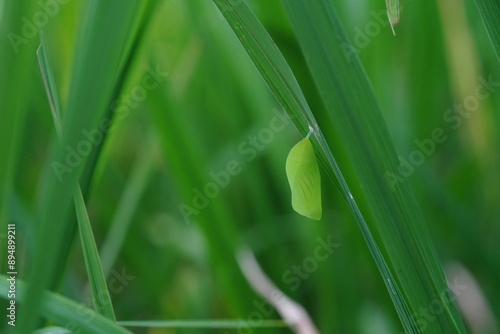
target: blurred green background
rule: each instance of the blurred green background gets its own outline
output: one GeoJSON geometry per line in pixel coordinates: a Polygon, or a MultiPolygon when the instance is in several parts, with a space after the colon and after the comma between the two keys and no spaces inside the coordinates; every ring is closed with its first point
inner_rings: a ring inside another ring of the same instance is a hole
{"type": "MultiPolygon", "coordinates": [[[[168,0],[141,7],[136,30],[129,36],[133,51],[128,57],[119,89],[113,102],[113,128],[107,135],[86,187],[87,208],[118,320],[241,319],[247,323],[263,299],[254,292],[239,269],[235,254],[243,245],[251,248],[267,276],[286,294],[305,308],[322,333],[400,333],[402,328],[387,291],[355,221],[331,180],[323,173],[323,219],[318,222],[300,216],[292,210],[284,160],[292,146],[302,138],[267,87],[220,12],[210,0],[168,0]],[[321,239],[335,243],[336,249],[304,274],[295,274],[292,268],[309,266],[321,239]]],[[[500,264],[498,260],[500,179],[499,132],[500,67],[475,4],[470,1],[402,2],[401,20],[393,37],[385,12],[384,0],[332,1],[355,48],[346,51],[359,55],[381,107],[402,165],[415,161],[399,176],[411,184],[428,226],[432,240],[450,281],[457,280],[468,287],[462,296],[464,321],[472,333],[496,333],[500,310],[500,264]],[[440,128],[442,142],[425,145],[440,128]],[[466,309],[478,301],[486,308],[480,312],[466,309]]],[[[9,159],[2,161],[2,222],[16,222],[19,278],[24,279],[31,264],[29,254],[36,251],[34,241],[58,142],[50,107],[35,51],[41,41],[38,34],[18,45],[19,53],[12,55],[12,38],[2,41],[1,81],[2,154],[9,159]]],[[[80,28],[92,15],[87,1],[60,2],[57,12],[43,25],[47,56],[63,116],[70,97],[73,67],[83,35],[80,28]]],[[[249,4],[288,61],[338,161],[345,159],[345,144],[330,126],[323,106],[281,2],[251,0],[249,4]]],[[[69,236],[69,259],[56,284],[62,294],[91,307],[90,294],[80,242],[69,236]]],[[[3,27],[22,26],[19,17],[32,18],[44,2],[27,1],[21,6],[6,0],[0,2],[3,27]],[[5,15],[14,7],[19,8],[16,18],[5,15]]],[[[291,333],[291,329],[133,329],[133,333],[291,333]]],[[[278,312],[270,311],[263,319],[280,319],[278,312]]],[[[88,74],[100,83],[99,68],[88,74]]],[[[118,13],[109,12],[110,30],[118,13]]],[[[88,94],[89,107],[95,97],[88,94]]],[[[1,244],[6,240],[3,227],[1,244]]]]}

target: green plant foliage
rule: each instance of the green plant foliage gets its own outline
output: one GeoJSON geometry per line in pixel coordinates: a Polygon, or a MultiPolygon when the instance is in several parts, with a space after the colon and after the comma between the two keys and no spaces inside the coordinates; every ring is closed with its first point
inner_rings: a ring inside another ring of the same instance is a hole
{"type": "Polygon", "coordinates": [[[500,7],[495,0],[445,0],[437,2],[378,0],[355,1],[149,0],[0,0],[0,299],[0,333],[219,333],[290,334],[316,327],[320,333],[482,333],[500,332],[500,267],[496,253],[499,238],[500,158],[496,145],[500,140],[500,7]]]}

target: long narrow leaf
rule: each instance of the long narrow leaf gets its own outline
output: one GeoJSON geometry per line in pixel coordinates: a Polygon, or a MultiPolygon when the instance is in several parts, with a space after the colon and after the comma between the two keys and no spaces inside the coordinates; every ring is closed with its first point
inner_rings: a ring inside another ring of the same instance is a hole
{"type": "Polygon", "coordinates": [[[437,301],[443,310],[433,321],[426,324],[426,330],[439,333],[466,332],[453,300],[448,298],[449,292],[440,263],[435,253],[420,210],[407,183],[395,184],[386,179],[387,174],[397,175],[398,167],[395,150],[373,92],[366,75],[358,59],[348,59],[342,47],[349,42],[331,3],[325,0],[310,2],[301,2],[284,0],[294,30],[304,53],[308,55],[306,59],[332,123],[346,147],[346,152],[356,174],[349,182],[363,184],[363,190],[357,196],[364,197],[374,218],[370,226],[380,232],[379,242],[392,272],[404,294],[405,309],[396,308],[407,332],[420,332],[422,328],[415,316],[422,309],[428,308],[437,301]],[[406,313],[410,309],[410,316],[406,313]]]}
{"type": "Polygon", "coordinates": [[[446,310],[430,328],[442,327],[463,330],[463,326],[452,302],[444,300],[442,293],[448,291],[443,274],[428,239],[420,212],[407,185],[400,186],[394,194],[384,178],[384,171],[396,171],[395,153],[366,77],[357,59],[350,66],[341,48],[347,41],[332,8],[323,2],[306,3],[300,2],[288,3],[289,10],[293,10],[292,17],[301,23],[299,37],[301,42],[306,39],[315,44],[304,50],[308,61],[315,63],[311,58],[318,53],[326,58],[315,58],[316,62],[326,68],[330,82],[335,82],[335,86],[320,87],[326,105],[334,103],[340,119],[331,119],[335,127],[344,129],[351,134],[344,136],[347,150],[360,178],[350,181],[366,185],[366,194],[356,194],[364,199],[367,195],[373,205],[365,215],[370,218],[375,214],[376,219],[370,222],[378,231],[383,230],[381,244],[384,250],[390,249],[392,253],[385,252],[382,257],[377,242],[373,237],[319,129],[291,72],[276,46],[244,2],[233,6],[230,1],[214,0],[228,21],[273,92],[289,113],[303,135],[307,132],[307,128],[312,128],[318,141],[314,146],[321,162],[332,179],[338,178],[337,184],[358,222],[381,273],[405,328],[409,332],[418,332],[418,325],[412,315],[421,307],[426,307],[438,297],[446,310]],[[385,165],[379,166],[379,162],[373,161],[373,145],[388,157],[385,165]],[[356,132],[373,136],[360,143],[359,138],[351,138],[356,132]],[[337,44],[335,48],[327,49],[320,42],[322,38],[337,44]],[[333,67],[341,71],[347,67],[342,79],[332,72],[333,67]],[[311,33],[321,31],[321,39],[311,33]],[[315,16],[308,14],[313,8],[315,16]],[[356,120],[364,117],[368,114],[366,120],[356,120]],[[419,272],[428,272],[423,277],[419,272]],[[302,17],[302,22],[295,17],[302,17]],[[389,206],[383,201],[387,199],[389,206]]]}
{"type": "Polygon", "coordinates": [[[98,313],[104,316],[108,319],[115,321],[116,320],[110,296],[98,251],[92,231],[91,225],[88,216],[80,186],[75,190],[74,197],[75,205],[83,252],[93,298],[95,308],[98,313]]]}
{"type": "Polygon", "coordinates": [[[493,0],[475,0],[475,2],[478,7],[480,12],[489,35],[490,40],[494,48],[498,60],[500,61],[500,2],[493,0]]]}
{"type": "Polygon", "coordinates": [[[340,191],[343,197],[359,224],[364,237],[379,269],[392,298],[402,317],[409,323],[410,312],[407,305],[405,305],[404,297],[397,284],[360,210],[329,148],[325,138],[322,134],[299,86],[291,70],[275,44],[245,2],[241,2],[237,6],[233,6],[228,0],[214,0],[231,26],[273,93],[283,106],[304,137],[311,129],[317,141],[313,141],[313,145],[320,161],[327,173],[340,191]]]}
{"type": "MultiPolygon", "coordinates": [[[[123,328],[111,321],[98,314],[94,310],[58,294],[50,292],[45,292],[40,295],[40,313],[48,319],[70,330],[74,333],[86,333],[91,334],[100,333],[119,334],[131,332],[123,328]]],[[[6,299],[9,292],[9,283],[6,275],[0,275],[0,296],[6,299]]],[[[16,301],[22,300],[27,292],[27,285],[18,279],[16,282],[16,301]]],[[[16,325],[19,325],[19,320],[17,320],[16,325]]]]}
{"type": "MultiPolygon", "coordinates": [[[[128,78],[132,76],[133,69],[137,68],[137,61],[138,55],[144,35],[147,31],[155,9],[160,1],[158,0],[147,1],[142,3],[143,10],[137,10],[136,15],[138,16],[133,21],[139,21],[135,24],[138,26],[134,29],[134,24],[129,24],[125,27],[131,31],[123,33],[130,38],[128,52],[122,52],[126,57],[114,87],[107,87],[112,89],[112,98],[110,98],[110,103],[104,114],[101,118],[101,125],[104,122],[111,122],[114,118],[115,110],[113,101],[117,101],[121,94],[128,84],[128,78]]],[[[95,149],[91,152],[87,158],[87,162],[84,167],[80,179],[80,185],[84,199],[88,197],[91,182],[103,147],[109,135],[108,131],[102,131],[102,139],[95,142],[95,149]]],[[[64,242],[62,254],[67,254],[73,243],[73,239],[76,231],[76,225],[70,225],[64,242]]],[[[59,273],[64,270],[67,261],[66,257],[62,257],[57,260],[55,272],[59,273]]],[[[67,221],[77,221],[73,212],[67,221]]],[[[59,279],[56,278],[50,286],[57,286],[59,279]]]]}
{"type": "Polygon", "coordinates": [[[41,72],[50,106],[54,123],[55,128],[59,141],[61,141],[63,133],[62,130],[62,119],[59,100],[55,82],[54,75],[51,69],[49,58],[47,52],[46,39],[45,35],[42,30],[40,37],[40,45],[37,51],[37,55],[39,66],[41,72]]]}
{"type": "Polygon", "coordinates": [[[89,17],[84,21],[85,29],[77,45],[74,73],[68,107],[63,124],[64,132],[61,146],[51,162],[52,171],[41,206],[42,210],[39,223],[40,228],[30,274],[28,291],[25,296],[25,305],[19,312],[19,326],[15,329],[21,333],[28,333],[34,328],[38,319],[37,315],[43,290],[52,285],[54,270],[60,260],[57,256],[64,248],[67,239],[72,240],[75,227],[69,219],[71,212],[72,196],[86,161],[89,154],[81,154],[78,159],[68,160],[69,151],[81,152],[83,143],[92,150],[92,143],[98,141],[97,136],[90,140],[88,133],[94,134],[105,129],[109,124],[102,124],[103,115],[109,108],[119,74],[124,65],[126,55],[131,46],[130,33],[134,30],[136,17],[141,7],[141,2],[129,0],[125,1],[90,1],[89,6],[89,17]],[[110,13],[113,13],[113,24],[109,25],[110,13]],[[68,161],[72,161],[68,167],[68,161]]]}
{"type": "MultiPolygon", "coordinates": [[[[78,184],[74,192],[74,200],[84,258],[91,289],[95,309],[100,314],[113,321],[116,320],[110,296],[98,251],[83,197],[82,190],[78,184]]],[[[61,113],[58,101],[58,96],[50,65],[48,59],[46,52],[46,43],[43,37],[37,53],[44,82],[48,98],[50,103],[55,127],[59,140],[61,140],[63,135],[62,130],[62,126],[61,113]]]]}

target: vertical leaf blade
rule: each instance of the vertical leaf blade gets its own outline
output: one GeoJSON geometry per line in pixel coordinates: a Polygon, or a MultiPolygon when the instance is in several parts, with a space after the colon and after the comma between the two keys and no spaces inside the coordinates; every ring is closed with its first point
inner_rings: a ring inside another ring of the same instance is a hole
{"type": "Polygon", "coordinates": [[[461,319],[453,301],[448,299],[449,292],[443,272],[430,240],[422,214],[407,183],[390,184],[386,179],[387,172],[397,176],[398,167],[395,150],[377,102],[364,70],[357,58],[348,59],[343,49],[349,42],[331,3],[325,0],[310,2],[302,2],[283,0],[293,27],[332,123],[346,147],[346,152],[356,175],[347,182],[363,185],[363,192],[358,192],[357,196],[366,199],[370,214],[365,215],[375,217],[369,223],[374,230],[379,231],[379,242],[382,246],[383,253],[399,286],[404,294],[404,301],[411,314],[409,320],[405,310],[397,309],[406,331],[417,332],[423,330],[415,317],[419,310],[429,308],[431,304],[437,300],[444,310],[435,320],[426,324],[426,330],[433,332],[465,332],[461,319]]]}
{"type": "Polygon", "coordinates": [[[100,131],[110,123],[102,124],[103,116],[110,106],[117,82],[131,46],[131,36],[142,4],[136,1],[128,0],[126,1],[92,1],[88,4],[89,12],[76,47],[76,58],[74,64],[72,84],[63,126],[64,132],[61,146],[50,161],[52,173],[42,202],[39,224],[40,228],[33,257],[29,280],[23,306],[19,313],[19,325],[15,329],[20,333],[28,333],[35,327],[39,317],[37,316],[43,291],[51,285],[59,259],[57,255],[63,250],[67,238],[73,236],[74,226],[70,218],[73,193],[78,184],[79,179],[87,161],[88,155],[83,155],[77,163],[71,163],[70,170],[62,175],[57,173],[54,167],[55,162],[64,165],[68,164],[68,150],[78,150],[80,143],[90,143],[84,131],[100,131]],[[113,24],[110,24],[110,13],[113,13],[113,24]]]}
{"type": "Polygon", "coordinates": [[[112,321],[116,321],[111,299],[100,259],[98,250],[96,245],[84,200],[80,187],[75,190],[74,196],[75,206],[78,222],[84,258],[90,283],[94,305],[97,312],[112,321]]]}
{"type": "Polygon", "coordinates": [[[275,44],[244,2],[233,6],[229,0],[214,0],[273,92],[289,114],[302,135],[312,126],[317,141],[312,141],[320,161],[341,192],[358,222],[407,332],[415,333],[420,330],[414,316],[420,307],[428,307],[433,300],[438,300],[446,310],[429,327],[435,330],[443,329],[455,332],[464,332],[463,326],[452,300],[444,300],[443,294],[449,293],[443,273],[429,239],[421,213],[407,184],[398,184],[394,192],[384,178],[385,171],[394,173],[397,169],[396,154],[383,120],[378,105],[359,60],[346,58],[343,47],[349,44],[331,5],[324,1],[313,2],[285,2],[295,30],[325,105],[330,113],[332,124],[338,131],[355,171],[348,181],[358,189],[354,196],[370,204],[369,208],[361,212],[344,179],[292,73],[275,44]],[[372,230],[379,233],[377,240],[373,237],[372,230]],[[364,216],[371,218],[367,226],[364,216]]]}
{"type": "Polygon", "coordinates": [[[493,0],[475,0],[475,2],[478,7],[484,23],[488,32],[490,39],[495,51],[498,60],[500,61],[500,10],[500,2],[493,0]]]}

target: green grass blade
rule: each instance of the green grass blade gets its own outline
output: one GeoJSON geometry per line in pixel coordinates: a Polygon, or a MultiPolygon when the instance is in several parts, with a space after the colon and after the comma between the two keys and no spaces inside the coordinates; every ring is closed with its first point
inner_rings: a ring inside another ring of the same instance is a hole
{"type": "Polygon", "coordinates": [[[344,178],[340,169],[335,160],[321,131],[289,66],[272,40],[255,16],[244,2],[233,7],[229,1],[213,0],[219,7],[262,75],[276,97],[280,101],[295,125],[304,136],[312,129],[316,140],[312,142],[320,161],[328,174],[340,192],[359,224],[364,237],[387,286],[388,290],[392,292],[390,295],[403,318],[410,323],[410,312],[405,303],[403,295],[386,262],[344,178]]]}
{"type": "MultiPolygon", "coordinates": [[[[160,2],[159,0],[151,0],[141,4],[141,10],[136,13],[141,15],[137,20],[137,29],[131,29],[130,37],[133,37],[130,43],[130,48],[121,71],[117,80],[117,84],[114,89],[112,101],[116,101],[123,96],[119,95],[124,92],[129,87],[129,78],[133,77],[132,72],[137,71],[140,64],[140,52],[150,25],[155,12],[160,2]]],[[[108,132],[102,134],[104,137],[89,157],[88,163],[83,170],[80,182],[85,199],[95,170],[100,153],[107,137],[108,132]]],[[[111,105],[104,114],[103,119],[113,120],[117,105],[113,106],[111,105]]]]}
{"type": "Polygon", "coordinates": [[[118,324],[127,327],[163,328],[190,328],[225,329],[261,328],[271,328],[290,327],[287,323],[282,320],[262,320],[255,324],[249,324],[248,322],[239,320],[173,320],[169,321],[153,320],[146,320],[142,321],[119,321],[118,324]]]}
{"type": "MultiPolygon", "coordinates": [[[[139,51],[142,46],[142,38],[148,30],[150,21],[159,2],[158,0],[155,0],[141,3],[141,10],[137,10],[136,14],[138,18],[134,18],[135,24],[128,24],[125,29],[129,29],[130,32],[125,34],[130,38],[128,51],[123,53],[126,57],[124,64],[119,73],[115,83],[109,105],[101,119],[101,122],[111,122],[114,118],[115,111],[117,106],[112,104],[118,100],[123,92],[127,87],[129,79],[137,66],[137,62],[139,51]]],[[[88,156],[80,178],[80,186],[85,200],[88,197],[91,184],[101,153],[103,147],[109,135],[108,131],[102,131],[102,139],[95,144],[95,148],[88,156]]],[[[71,224],[64,242],[62,254],[68,253],[73,243],[74,237],[76,230],[76,224],[71,224]]],[[[67,263],[65,256],[58,259],[55,271],[59,273],[63,271],[67,263]]],[[[59,279],[55,279],[50,286],[55,287],[59,284],[59,279]]],[[[67,221],[77,221],[73,212],[67,221]]],[[[104,265],[103,269],[106,272],[104,265]]]]}
{"type": "Polygon", "coordinates": [[[54,123],[55,128],[59,141],[61,141],[63,136],[62,127],[62,119],[60,105],[54,77],[51,68],[48,55],[47,54],[46,39],[45,35],[42,30],[40,34],[40,45],[37,50],[37,55],[39,66],[41,72],[50,106],[54,123]]]}
{"type": "Polygon", "coordinates": [[[233,6],[229,0],[214,0],[214,3],[218,6],[251,58],[273,93],[290,117],[299,131],[305,137],[312,129],[317,142],[313,141],[313,145],[320,161],[326,169],[327,173],[343,195],[345,200],[355,206],[355,202],[347,195],[351,192],[338,180],[343,179],[335,161],[322,134],[306,100],[291,70],[276,45],[245,2],[241,2],[237,6],[233,6]]]}
{"type": "MultiPolygon", "coordinates": [[[[98,314],[93,310],[88,308],[83,305],[58,294],[50,292],[45,292],[40,295],[40,311],[43,316],[59,325],[64,326],[73,332],[93,334],[98,333],[120,334],[125,333],[131,333],[131,332],[98,314]]],[[[16,282],[16,302],[23,299],[27,291],[27,285],[18,279],[16,282]]],[[[4,275],[0,275],[0,296],[6,299],[8,294],[9,286],[8,277],[4,275]]],[[[16,327],[19,325],[19,320],[17,320],[16,327]]]]}
{"type": "MultiPolygon", "coordinates": [[[[130,0],[125,1],[92,1],[88,4],[89,16],[84,22],[84,28],[77,43],[72,84],[63,126],[64,130],[62,144],[50,162],[66,165],[68,161],[68,149],[79,150],[78,146],[85,142],[94,149],[84,131],[102,131],[104,125],[101,121],[112,100],[115,86],[131,45],[131,35],[141,3],[130,0]],[[114,24],[109,24],[111,18],[114,24]]],[[[19,313],[19,326],[15,329],[21,333],[28,333],[35,327],[41,295],[54,279],[54,270],[61,259],[60,253],[67,240],[72,240],[74,228],[73,221],[68,219],[72,211],[72,197],[88,156],[83,153],[77,163],[71,164],[69,171],[61,175],[56,172],[51,174],[44,197],[40,206],[42,211],[39,216],[39,232],[32,260],[28,290],[25,296],[24,306],[19,313]]]]}
{"type": "Polygon", "coordinates": [[[420,210],[407,183],[391,184],[386,178],[387,172],[397,175],[398,167],[395,150],[371,87],[359,60],[348,59],[344,53],[343,46],[349,43],[332,5],[328,1],[302,2],[284,0],[295,32],[304,53],[308,55],[306,59],[332,123],[343,142],[357,177],[349,180],[351,184],[363,184],[363,191],[357,196],[365,199],[374,218],[371,222],[373,228],[380,232],[379,241],[384,250],[384,255],[399,286],[404,293],[405,309],[397,309],[406,332],[419,332],[421,325],[416,321],[415,314],[437,301],[443,309],[433,322],[427,323],[426,330],[438,333],[465,332],[464,326],[453,301],[444,296],[450,293],[439,261],[435,253],[420,210]]]}
{"type": "Polygon", "coordinates": [[[475,2],[478,7],[484,23],[488,32],[489,37],[491,42],[493,46],[498,60],[500,61],[500,2],[493,0],[475,0],[475,2]]]}
{"type": "MultiPolygon", "coordinates": [[[[74,192],[75,213],[77,217],[84,259],[91,288],[92,298],[96,312],[113,321],[117,321],[116,320],[110,296],[98,251],[80,186],[78,185],[74,192]]],[[[55,127],[59,140],[62,140],[63,133],[61,115],[56,87],[48,61],[45,44],[45,40],[42,33],[41,45],[37,51],[40,66],[47,94],[51,107],[52,114],[55,127]]]]}
{"type": "Polygon", "coordinates": [[[80,187],[74,192],[74,198],[77,218],[85,263],[92,293],[92,297],[96,311],[108,319],[114,321],[116,320],[108,288],[107,289],[106,279],[103,271],[99,254],[95,241],[82,193],[80,187]]]}
{"type": "MultiPolygon", "coordinates": [[[[407,332],[417,332],[417,326],[411,314],[422,306],[426,306],[442,292],[448,290],[440,267],[429,243],[420,213],[407,186],[403,186],[403,195],[398,189],[397,199],[408,202],[398,203],[383,176],[385,170],[395,171],[395,158],[391,159],[387,170],[383,168],[373,177],[374,168],[368,173],[362,169],[364,183],[368,176],[374,178],[367,183],[372,185],[374,190],[384,190],[384,196],[371,198],[376,207],[365,213],[370,218],[374,210],[378,216],[376,228],[384,230],[390,228],[382,240],[378,242],[394,252],[382,254],[355,201],[328,147],[291,71],[274,43],[244,2],[234,6],[228,1],[214,0],[224,15],[273,92],[288,112],[301,133],[305,136],[310,126],[314,131],[317,141],[314,145],[320,161],[343,195],[361,227],[362,232],[380,270],[398,312],[407,332]],[[418,268],[411,268],[410,272],[399,273],[395,268],[406,267],[407,261],[414,261],[416,256],[418,268]],[[401,230],[411,242],[413,249],[409,252],[403,240],[394,238],[401,230]],[[392,211],[387,212],[381,200],[385,196],[392,199],[392,211]],[[419,270],[428,271],[426,260],[430,262],[430,281],[426,275],[419,281],[419,270]],[[410,229],[411,214],[415,214],[414,219],[418,225],[416,233],[410,229]],[[399,208],[400,204],[406,205],[411,211],[402,213],[399,208]],[[399,221],[407,222],[400,230],[396,225],[399,221]],[[384,219],[389,219],[388,226],[384,226],[384,219]],[[416,241],[414,235],[424,236],[416,241]],[[404,255],[398,256],[400,250],[404,255]],[[416,287],[418,292],[412,291],[416,287]]],[[[375,107],[375,115],[368,115],[367,120],[373,121],[382,128],[382,138],[373,137],[386,155],[388,149],[394,150],[366,77],[357,59],[354,65],[357,72],[350,73],[340,80],[328,70],[328,75],[337,82],[333,93],[328,91],[332,100],[349,105],[350,100],[367,102],[359,97],[368,91],[368,111],[372,113],[375,107]],[[345,96],[337,91],[337,87],[344,84],[351,93],[345,96]]],[[[338,53],[329,56],[336,60],[343,56],[341,43],[346,41],[342,30],[332,24],[337,19],[330,16],[331,7],[324,8],[318,2],[315,6],[321,6],[323,13],[317,14],[322,20],[327,12],[326,20],[320,21],[321,27],[314,27],[327,34],[326,40],[340,36],[341,40],[337,41],[338,53]]],[[[463,328],[454,306],[444,302],[447,311],[440,318],[452,328],[463,328]]],[[[358,153],[355,157],[359,159],[359,149],[358,138],[346,138],[348,153],[358,153]]],[[[336,119],[331,122],[336,126],[352,130],[351,119],[344,117],[344,121],[341,126],[336,119]]],[[[341,69],[351,66],[345,57],[336,64],[341,69]]],[[[358,129],[358,132],[372,134],[375,129],[368,127],[358,129]]],[[[354,111],[349,107],[343,114],[348,114],[356,112],[366,106],[361,106],[354,111]]],[[[310,21],[308,26],[300,29],[309,32],[314,29],[310,21]]],[[[364,161],[356,167],[366,168],[371,165],[364,161]]],[[[315,51],[306,50],[308,61],[315,51]]],[[[308,9],[301,8],[300,15],[304,16],[308,9]]],[[[320,43],[315,45],[316,50],[323,50],[320,43]]],[[[372,146],[371,140],[367,140],[365,148],[372,146]]],[[[317,44],[319,39],[308,36],[317,44]]],[[[359,184],[359,180],[350,180],[355,184],[359,184]]],[[[368,151],[368,157],[372,158],[372,153],[368,151]]],[[[364,198],[364,194],[357,194],[360,198],[364,198]]]]}

